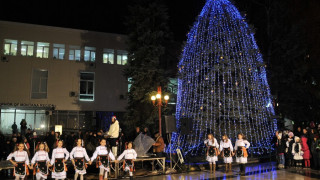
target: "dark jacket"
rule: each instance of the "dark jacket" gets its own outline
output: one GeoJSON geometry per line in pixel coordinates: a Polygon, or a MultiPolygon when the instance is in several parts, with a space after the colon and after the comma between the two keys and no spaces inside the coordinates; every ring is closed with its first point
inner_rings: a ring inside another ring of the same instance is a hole
{"type": "Polygon", "coordinates": [[[277,154],[284,153],[285,153],[286,147],[286,142],[283,137],[282,139],[281,137],[280,141],[278,138],[276,144],[276,148],[277,154]]]}

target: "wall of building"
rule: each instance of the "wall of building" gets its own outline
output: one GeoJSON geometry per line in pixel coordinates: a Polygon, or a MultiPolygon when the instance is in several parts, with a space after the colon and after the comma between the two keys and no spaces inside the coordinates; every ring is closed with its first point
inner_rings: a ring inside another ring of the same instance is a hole
{"type": "Polygon", "coordinates": [[[37,42],[50,42],[49,58],[41,58],[20,56],[18,51],[18,56],[6,56],[8,62],[0,62],[0,103],[14,103],[37,104],[54,104],[56,110],[103,111],[113,111],[124,112],[127,104],[126,98],[119,98],[125,96],[128,90],[128,85],[127,80],[123,75],[123,71],[126,66],[113,64],[103,64],[102,61],[103,48],[108,48],[116,50],[126,50],[126,36],[117,34],[112,34],[54,27],[17,23],[0,21],[0,38],[1,42],[0,53],[3,58],[3,39],[23,40],[37,42]],[[53,52],[52,43],[65,44],[67,53],[69,45],[77,45],[82,47],[89,46],[96,47],[96,58],[95,62],[71,61],[67,57],[63,60],[53,59],[52,52],[53,52]],[[95,72],[95,97],[94,101],[79,101],[79,97],[70,97],[70,92],[74,91],[78,95],[80,84],[80,72],[95,72]],[[48,74],[47,99],[32,99],[31,96],[32,75],[33,69],[43,69],[48,70],[48,74]]]}

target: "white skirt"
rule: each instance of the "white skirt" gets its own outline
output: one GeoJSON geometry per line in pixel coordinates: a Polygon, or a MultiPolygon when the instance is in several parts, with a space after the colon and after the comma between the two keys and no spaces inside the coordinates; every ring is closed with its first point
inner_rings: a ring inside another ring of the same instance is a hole
{"type": "Polygon", "coordinates": [[[215,164],[216,160],[217,162],[218,160],[217,156],[207,156],[206,160],[210,163],[211,163],[215,164]]]}
{"type": "Polygon", "coordinates": [[[102,165],[99,166],[100,169],[104,169],[105,171],[110,172],[110,167],[106,167],[102,165]]]}
{"type": "Polygon", "coordinates": [[[233,160],[232,157],[224,157],[223,160],[224,158],[224,163],[232,163],[233,160]]]}
{"type": "Polygon", "coordinates": [[[36,175],[36,179],[42,179],[40,178],[47,179],[47,176],[49,175],[44,174],[41,172],[37,172],[36,175]]]}
{"type": "Polygon", "coordinates": [[[236,162],[239,163],[243,164],[247,163],[247,157],[236,157],[236,162]]]}
{"type": "Polygon", "coordinates": [[[76,173],[80,174],[81,175],[86,174],[86,169],[85,168],[82,170],[75,169],[76,173]]]}
{"type": "Polygon", "coordinates": [[[55,179],[65,179],[66,177],[66,171],[62,171],[64,172],[52,172],[52,178],[55,179]]]}

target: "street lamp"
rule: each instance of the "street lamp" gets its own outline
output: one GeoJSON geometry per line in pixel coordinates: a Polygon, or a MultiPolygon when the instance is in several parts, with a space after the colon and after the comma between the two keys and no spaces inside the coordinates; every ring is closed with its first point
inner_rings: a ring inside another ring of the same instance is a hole
{"type": "MultiPolygon", "coordinates": [[[[158,107],[159,119],[159,134],[162,135],[161,128],[161,106],[163,106],[162,101],[161,86],[158,86],[158,90],[156,95],[152,95],[151,98],[151,99],[153,103],[153,105],[158,107]],[[157,99],[157,104],[156,102],[157,99]]],[[[166,106],[168,103],[169,97],[168,95],[165,95],[163,99],[164,99],[165,103],[166,106]]]]}

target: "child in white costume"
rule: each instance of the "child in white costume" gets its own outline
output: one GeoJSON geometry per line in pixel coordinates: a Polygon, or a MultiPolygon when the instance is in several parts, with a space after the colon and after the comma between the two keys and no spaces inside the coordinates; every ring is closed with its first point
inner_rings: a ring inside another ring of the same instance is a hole
{"type": "Polygon", "coordinates": [[[19,143],[18,146],[19,147],[15,147],[15,151],[8,156],[7,159],[8,160],[15,166],[14,171],[15,180],[24,179],[28,174],[28,172],[29,160],[27,151],[25,151],[25,147],[23,143],[19,143]],[[15,160],[14,162],[12,159],[13,157],[15,160]]]}
{"type": "Polygon", "coordinates": [[[232,168],[231,166],[233,153],[233,146],[230,139],[229,139],[227,135],[224,135],[222,138],[221,142],[220,143],[220,151],[223,153],[221,153],[224,160],[225,165],[226,163],[226,167],[225,171],[228,172],[228,171],[230,172],[232,168]]]}
{"type": "Polygon", "coordinates": [[[85,148],[83,148],[83,140],[79,138],[77,141],[77,146],[73,148],[70,154],[70,158],[75,168],[75,174],[74,179],[77,180],[79,173],[80,175],[80,180],[83,180],[83,175],[86,174],[86,169],[85,160],[89,162],[90,165],[91,163],[90,159],[88,156],[85,148]]]}
{"type": "Polygon", "coordinates": [[[295,139],[295,143],[293,143],[292,148],[293,159],[294,159],[296,166],[296,168],[302,168],[303,154],[305,153],[302,151],[302,147],[300,138],[296,136],[295,139]]]}
{"type": "Polygon", "coordinates": [[[113,154],[106,146],[106,140],[104,139],[103,138],[100,142],[100,146],[97,147],[92,157],[91,158],[91,162],[97,158],[97,167],[99,167],[100,168],[99,177],[100,180],[103,179],[107,180],[106,179],[108,178],[108,173],[110,170],[110,159],[113,160],[115,160],[115,158],[113,154]]]}
{"type": "Polygon", "coordinates": [[[133,149],[132,148],[132,142],[129,142],[127,146],[127,149],[119,156],[117,160],[120,161],[124,156],[125,160],[123,165],[123,169],[126,171],[130,171],[129,172],[130,179],[133,179],[134,162],[135,158],[136,160],[137,155],[136,151],[133,149]]]}
{"type": "Polygon", "coordinates": [[[40,143],[38,146],[37,151],[33,157],[31,161],[31,169],[34,169],[34,175],[36,172],[36,179],[39,180],[43,179],[47,179],[49,172],[48,167],[50,163],[49,154],[48,156],[49,149],[46,143],[40,143]],[[36,165],[36,167],[33,166],[36,165]]]}
{"type": "Polygon", "coordinates": [[[238,135],[238,139],[235,144],[235,146],[236,160],[237,163],[240,163],[240,171],[241,175],[245,175],[245,164],[247,163],[247,159],[248,155],[247,150],[250,146],[250,143],[246,140],[244,135],[241,133],[239,134],[238,135]]]}
{"type": "Polygon", "coordinates": [[[57,148],[54,149],[52,153],[51,165],[55,166],[54,167],[52,173],[52,178],[55,179],[64,179],[66,178],[66,174],[67,168],[65,163],[68,159],[69,157],[69,153],[66,149],[66,148],[61,147],[63,146],[63,142],[64,141],[60,140],[58,142],[57,148]]]}
{"type": "Polygon", "coordinates": [[[215,172],[216,166],[216,161],[218,161],[217,155],[218,157],[219,153],[219,150],[218,152],[219,145],[216,139],[217,138],[214,138],[212,134],[208,134],[208,139],[205,140],[204,143],[206,145],[207,149],[207,156],[206,160],[209,162],[210,168],[210,173],[215,172]]]}

